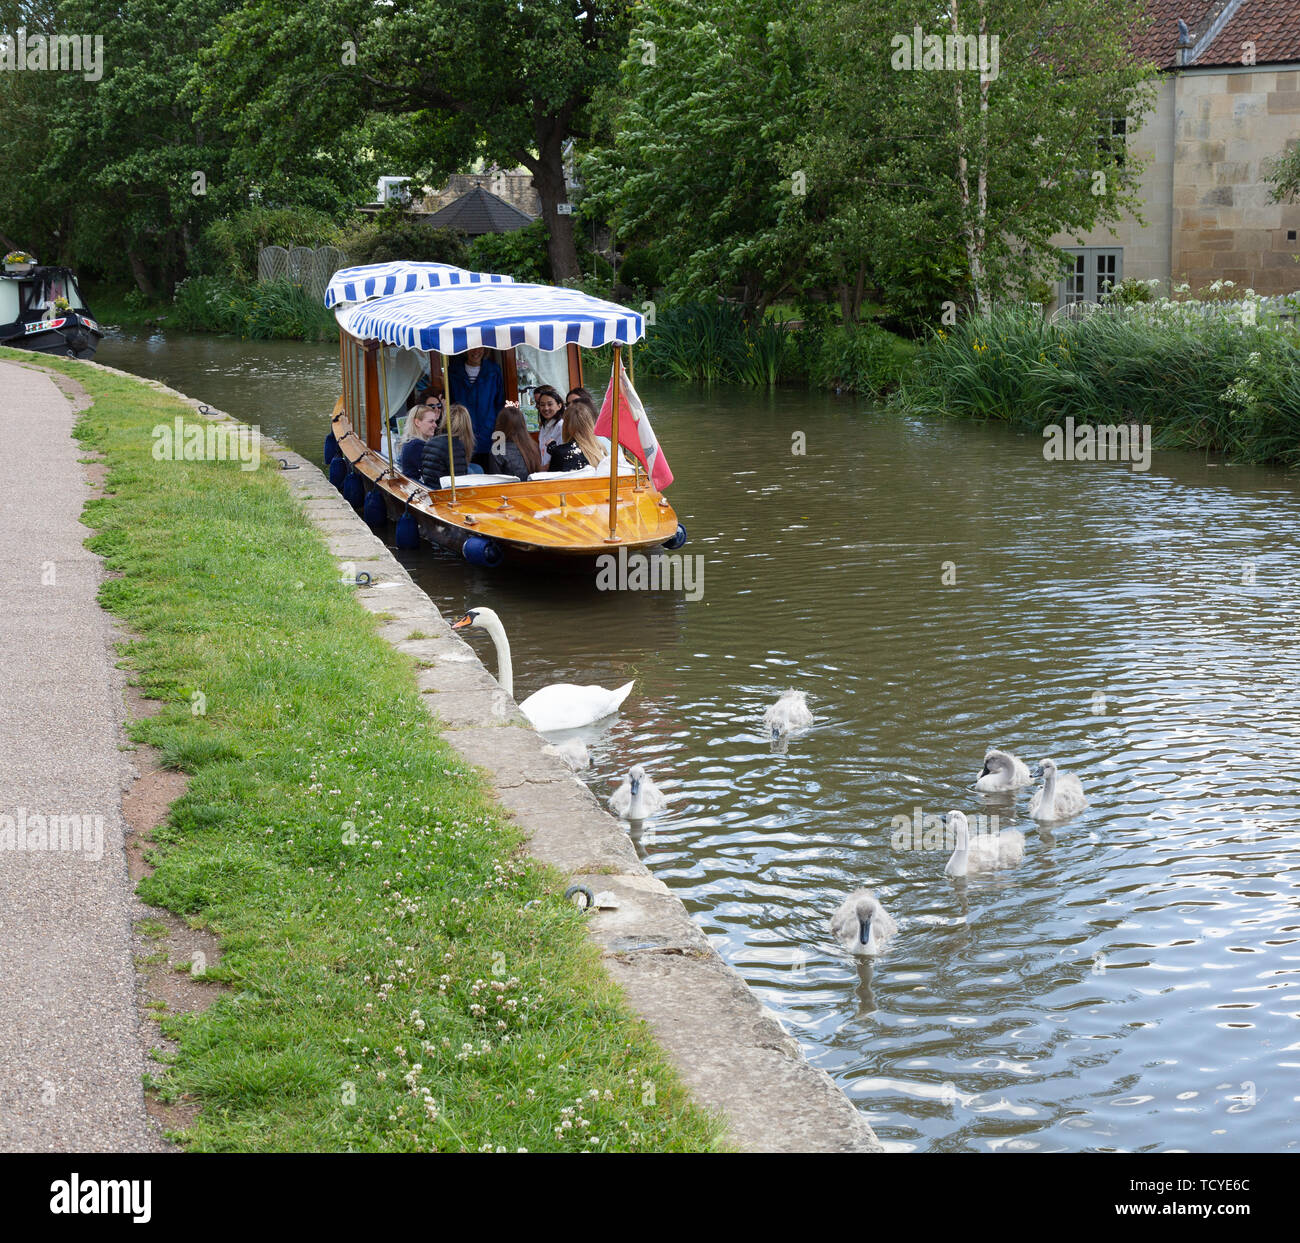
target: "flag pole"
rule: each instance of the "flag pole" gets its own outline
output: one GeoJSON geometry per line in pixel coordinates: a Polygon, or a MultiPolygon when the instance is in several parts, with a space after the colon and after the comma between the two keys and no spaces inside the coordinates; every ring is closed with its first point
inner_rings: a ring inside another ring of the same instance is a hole
{"type": "Polygon", "coordinates": [[[448,356],[440,352],[440,360],[443,376],[443,415],[447,435],[449,466],[449,472],[451,480],[451,506],[456,506],[456,481],[454,465],[454,449],[451,430],[451,402],[449,364],[448,356]]]}
{"type": "Polygon", "coordinates": [[[617,496],[618,476],[617,472],[619,448],[619,410],[621,394],[620,378],[621,372],[621,345],[615,342],[613,354],[612,393],[613,399],[611,437],[609,502],[609,534],[607,542],[617,542],[616,532],[617,522],[617,496]]]}
{"type": "Polygon", "coordinates": [[[389,392],[387,383],[385,346],[381,340],[379,348],[379,359],[382,389],[381,400],[381,407],[387,431],[389,466],[396,474],[397,466],[394,454],[392,433],[391,414],[388,404],[388,398],[389,392]]]}

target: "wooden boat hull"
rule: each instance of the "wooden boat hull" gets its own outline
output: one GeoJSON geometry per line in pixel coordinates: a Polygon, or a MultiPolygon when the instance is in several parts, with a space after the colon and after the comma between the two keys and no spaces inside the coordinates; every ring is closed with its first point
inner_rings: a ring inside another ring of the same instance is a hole
{"type": "Polygon", "coordinates": [[[469,540],[489,541],[504,562],[581,570],[589,568],[597,557],[620,550],[647,551],[667,544],[678,536],[678,518],[669,503],[642,475],[618,477],[616,533],[611,537],[609,527],[609,479],[605,476],[458,487],[454,502],[450,489],[429,490],[389,466],[383,457],[367,447],[338,403],[332,420],[332,430],[342,455],[360,476],[367,491],[378,488],[391,521],[411,512],[424,539],[454,554],[464,555],[469,540]]]}

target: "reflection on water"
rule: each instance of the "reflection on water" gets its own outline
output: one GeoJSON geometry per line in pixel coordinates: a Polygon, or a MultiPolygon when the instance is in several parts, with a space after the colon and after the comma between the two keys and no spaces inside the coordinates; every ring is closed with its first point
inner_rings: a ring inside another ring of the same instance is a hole
{"type": "MultiPolygon", "coordinates": [[[[586,581],[504,578],[427,551],[399,555],[446,614],[484,603],[498,610],[512,642],[519,698],[552,681],[638,683],[623,713],[598,736],[585,777],[603,798],[632,763],[643,763],[670,796],[669,812],[642,828],[639,851],[810,1054],[842,1084],[890,1147],[921,1150],[1294,1149],[1300,1121],[1300,793],[1300,565],[1295,542],[1300,503],[1294,480],[1279,471],[1213,465],[1194,455],[1157,455],[1149,474],[1104,464],[1044,462],[1039,439],[994,428],[877,416],[850,401],[800,393],[702,392],[646,382],[642,390],[679,481],[670,494],[704,566],[704,597],[598,592],[586,581]],[[918,810],[993,814],[1026,834],[1026,860],[1012,871],[956,882],[943,876],[944,853],[891,849],[891,818],[918,810]],[[1028,794],[980,796],[969,789],[988,745],[1004,746],[1032,762],[1048,755],[1081,777],[1091,805],[1075,819],[1042,832],[1026,814],[1028,794]],[[873,965],[849,962],[830,941],[826,920],[849,889],[873,886],[901,926],[889,955],[873,965]],[[775,749],[759,728],[762,711],[789,685],[806,690],[818,720],[810,732],[775,749]],[[807,435],[806,455],[791,453],[794,432],[807,435]]],[[[338,378],[333,348],[194,337],[147,344],[118,338],[101,346],[101,361],[157,377],[260,426],[317,461],[338,378]]]]}

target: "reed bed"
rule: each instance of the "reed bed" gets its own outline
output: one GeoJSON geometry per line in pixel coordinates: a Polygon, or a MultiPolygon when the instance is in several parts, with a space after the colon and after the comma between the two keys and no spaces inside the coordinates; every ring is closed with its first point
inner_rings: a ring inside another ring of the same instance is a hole
{"type": "Polygon", "coordinates": [[[735,305],[695,303],[662,310],[638,353],[638,364],[655,377],[707,384],[732,383],[769,388],[784,382],[807,381],[816,387],[880,396],[896,384],[915,347],[874,325],[793,328],[789,321],[773,315],[754,318],[735,305]]]}
{"type": "Polygon", "coordinates": [[[284,279],[248,284],[221,277],[199,277],[187,280],[178,286],[169,325],[183,330],[231,333],[247,339],[267,340],[276,338],[312,341],[332,340],[338,331],[333,314],[319,299],[302,287],[284,279]]]}
{"type": "Polygon", "coordinates": [[[931,336],[893,401],[897,407],[911,411],[999,421],[1040,428],[1072,416],[1077,424],[1149,423],[1156,447],[1207,449],[1241,462],[1300,464],[1300,333],[1284,320],[1271,316],[1205,318],[1186,314],[1172,304],[1164,310],[1150,308],[1098,313],[1081,320],[1049,323],[1032,308],[999,309],[988,319],[969,319],[931,336]]]}

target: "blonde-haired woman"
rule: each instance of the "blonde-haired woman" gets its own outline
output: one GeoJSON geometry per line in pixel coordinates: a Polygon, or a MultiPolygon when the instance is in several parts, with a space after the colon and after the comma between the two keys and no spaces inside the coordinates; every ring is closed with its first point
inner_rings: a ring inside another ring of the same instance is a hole
{"type": "Polygon", "coordinates": [[[470,413],[464,405],[457,403],[450,407],[448,419],[455,459],[449,459],[448,438],[445,428],[427,440],[422,461],[421,480],[426,488],[436,489],[441,487],[441,477],[452,473],[450,468],[454,463],[454,473],[459,476],[482,472],[482,468],[470,464],[475,450],[475,438],[470,413]]]}
{"type": "Polygon", "coordinates": [[[442,408],[441,398],[435,396],[428,403],[414,406],[407,416],[403,433],[397,448],[398,469],[412,480],[421,478],[423,457],[428,440],[435,435],[441,422],[442,408]]]}
{"type": "Polygon", "coordinates": [[[550,447],[550,459],[549,470],[560,472],[578,470],[588,466],[596,466],[609,456],[609,440],[595,435],[596,413],[590,402],[574,396],[567,404],[563,421],[562,441],[550,447]]]}

